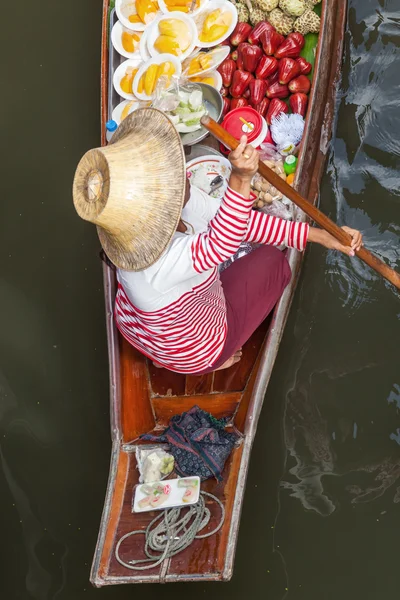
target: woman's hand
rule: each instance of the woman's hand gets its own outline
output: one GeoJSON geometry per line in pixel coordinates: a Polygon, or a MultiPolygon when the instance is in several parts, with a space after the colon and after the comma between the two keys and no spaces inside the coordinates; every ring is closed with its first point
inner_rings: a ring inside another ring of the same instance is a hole
{"type": "Polygon", "coordinates": [[[252,146],[247,144],[247,136],[243,135],[240,140],[240,143],[236,149],[229,154],[229,159],[232,166],[232,173],[239,177],[244,181],[250,182],[258,169],[259,157],[258,151],[252,146]]]}
{"type": "Polygon", "coordinates": [[[309,230],[308,241],[320,243],[320,244],[329,249],[333,249],[338,250],[350,256],[354,256],[356,250],[359,250],[363,246],[362,235],[358,230],[352,229],[346,226],[341,228],[352,237],[352,241],[350,246],[344,246],[339,241],[326,231],[311,227],[309,230]]]}

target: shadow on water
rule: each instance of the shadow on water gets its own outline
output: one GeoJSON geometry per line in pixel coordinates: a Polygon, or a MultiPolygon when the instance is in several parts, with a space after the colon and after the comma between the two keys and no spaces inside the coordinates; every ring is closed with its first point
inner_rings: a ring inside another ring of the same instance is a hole
{"type": "MultiPolygon", "coordinates": [[[[2,597],[9,599],[59,600],[93,598],[125,599],[144,592],[150,597],[220,597],[242,598],[250,593],[256,598],[308,600],[358,599],[373,600],[399,596],[397,531],[400,525],[400,388],[398,346],[400,303],[394,291],[356,260],[310,248],[266,399],[253,452],[233,581],[227,584],[124,587],[94,590],[87,581],[103,502],[109,461],[108,381],[100,266],[94,229],[77,219],[71,203],[71,179],[82,152],[99,144],[98,109],[99,86],[100,0],[33,3],[23,0],[3,7],[3,114],[1,254],[1,330],[0,407],[2,543],[0,553],[2,597]]],[[[399,265],[399,191],[400,131],[398,89],[399,73],[400,20],[397,1],[351,0],[343,79],[340,91],[337,132],[322,188],[321,207],[336,221],[363,229],[368,246],[392,265],[399,265]]]]}

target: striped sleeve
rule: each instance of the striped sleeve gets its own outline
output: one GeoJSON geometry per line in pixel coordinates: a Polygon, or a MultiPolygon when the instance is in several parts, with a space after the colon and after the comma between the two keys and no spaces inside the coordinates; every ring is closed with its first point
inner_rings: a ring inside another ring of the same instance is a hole
{"type": "Polygon", "coordinates": [[[207,232],[201,233],[194,236],[191,243],[191,252],[194,269],[199,273],[206,271],[217,266],[225,261],[236,253],[244,239],[247,231],[253,200],[245,198],[228,187],[219,209],[209,224],[207,232]]]}
{"type": "Polygon", "coordinates": [[[245,237],[245,241],[277,246],[283,244],[287,246],[303,252],[307,242],[309,227],[307,223],[284,220],[258,211],[252,211],[250,217],[247,231],[245,237]]]}

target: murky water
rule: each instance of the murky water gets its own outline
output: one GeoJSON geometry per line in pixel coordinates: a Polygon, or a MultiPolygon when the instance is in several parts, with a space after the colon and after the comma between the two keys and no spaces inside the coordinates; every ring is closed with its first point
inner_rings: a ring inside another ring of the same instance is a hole
{"type": "MultiPolygon", "coordinates": [[[[105,597],[117,600],[144,593],[150,597],[245,597],[304,600],[375,600],[399,596],[398,564],[400,515],[400,375],[398,350],[400,301],[392,289],[358,262],[313,248],[309,251],[266,400],[253,453],[233,582],[227,585],[124,587],[95,591],[87,582],[107,480],[109,455],[108,382],[101,276],[95,231],[76,217],[71,202],[71,176],[82,153],[99,142],[98,104],[99,84],[100,0],[32,3],[26,0],[3,7],[3,43],[12,50],[3,64],[2,81],[1,274],[1,402],[0,407],[2,543],[0,553],[2,597],[9,599],[62,600],[105,597]]],[[[333,219],[363,229],[368,247],[399,268],[399,181],[400,145],[399,89],[400,1],[351,0],[336,138],[322,189],[322,207],[333,219]]]]}

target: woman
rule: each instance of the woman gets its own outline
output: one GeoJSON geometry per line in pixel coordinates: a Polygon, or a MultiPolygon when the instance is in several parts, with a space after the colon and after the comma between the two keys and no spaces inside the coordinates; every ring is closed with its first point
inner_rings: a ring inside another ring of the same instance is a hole
{"type": "MultiPolygon", "coordinates": [[[[282,244],[303,251],[307,242],[316,242],[328,248],[335,248],[351,256],[362,244],[361,234],[355,230],[344,228],[352,237],[352,247],[344,247],[326,232],[312,227],[305,223],[287,221],[252,210],[251,180],[257,171],[259,158],[258,153],[243,136],[237,149],[229,155],[232,170],[225,196],[220,204],[187,182],[180,218],[165,248],[160,248],[156,259],[140,270],[121,268],[117,269],[118,287],[115,306],[115,316],[118,329],[127,340],[160,367],[184,374],[201,374],[230,367],[240,359],[241,347],[271,311],[290,280],[291,272],[284,254],[275,247],[282,244]],[[219,267],[237,252],[244,241],[262,245],[248,255],[235,261],[220,274],[219,267]]],[[[168,154],[172,154],[172,143],[168,143],[168,154]]],[[[165,227],[170,224],[170,220],[164,219],[165,227]]],[[[136,141],[140,138],[136,127],[136,141]]]]}

